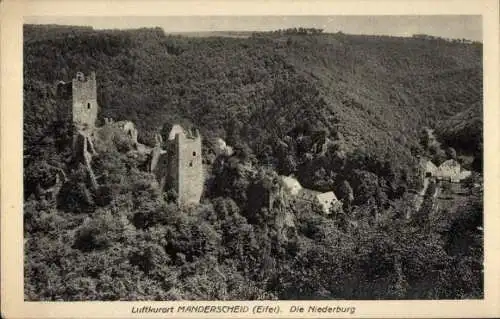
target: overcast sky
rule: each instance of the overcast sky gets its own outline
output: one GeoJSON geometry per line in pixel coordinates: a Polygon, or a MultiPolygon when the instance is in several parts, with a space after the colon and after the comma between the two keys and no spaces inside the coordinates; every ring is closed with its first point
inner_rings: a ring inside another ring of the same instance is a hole
{"type": "Polygon", "coordinates": [[[154,27],[161,27],[167,32],[226,31],[256,31],[273,30],[294,27],[310,27],[321,28],[328,32],[335,32],[340,31],[351,34],[369,34],[403,36],[410,36],[417,33],[421,33],[449,38],[463,38],[482,42],[482,21],[481,16],[465,15],[432,15],[410,16],[383,16],[379,15],[367,16],[343,16],[337,15],[335,16],[180,16],[158,17],[73,17],[25,17],[25,23],[46,24],[81,25],[87,25],[99,29],[154,27]]]}

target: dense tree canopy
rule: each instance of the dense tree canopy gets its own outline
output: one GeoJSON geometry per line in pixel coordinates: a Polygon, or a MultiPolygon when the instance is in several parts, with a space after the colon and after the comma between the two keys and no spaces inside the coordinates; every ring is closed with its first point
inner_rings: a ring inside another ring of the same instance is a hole
{"type": "Polygon", "coordinates": [[[154,300],[331,299],[482,298],[482,147],[481,86],[481,45],[449,41],[443,43],[421,37],[405,38],[327,34],[322,30],[301,28],[254,34],[248,38],[212,37],[201,38],[167,35],[160,29],[116,30],[98,31],[88,28],[25,25],[24,33],[24,165],[25,299],[30,300],[154,300]],[[173,122],[198,126],[203,137],[203,155],[207,173],[204,194],[200,205],[181,210],[172,201],[176,194],[160,192],[155,176],[147,171],[148,156],[134,155],[129,139],[117,131],[95,136],[96,151],[91,166],[100,187],[94,188],[83,164],[75,160],[72,147],[74,132],[68,118],[68,101],[61,100],[54,91],[57,81],[69,81],[77,71],[97,73],[99,112],[98,127],[108,118],[133,121],[139,129],[139,141],[153,147],[155,134],[166,136],[173,122]],[[455,210],[433,209],[432,198],[416,213],[408,190],[419,184],[416,153],[443,158],[473,157],[476,174],[463,184],[469,193],[455,210]],[[278,175],[295,175],[304,187],[323,192],[334,190],[343,205],[327,215],[315,204],[308,204],[283,196],[278,175]],[[235,153],[215,156],[214,141],[219,136],[233,148],[235,153]],[[41,195],[40,190],[52,186],[61,172],[65,172],[57,196],[41,195]],[[421,133],[424,127],[437,127],[434,145],[421,133]],[[284,219],[294,225],[286,230],[284,219]],[[472,122],[465,114],[474,114],[472,122]]]}

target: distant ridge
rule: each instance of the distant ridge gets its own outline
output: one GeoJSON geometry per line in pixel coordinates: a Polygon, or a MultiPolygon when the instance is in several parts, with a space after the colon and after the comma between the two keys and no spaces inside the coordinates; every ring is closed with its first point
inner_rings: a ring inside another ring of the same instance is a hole
{"type": "Polygon", "coordinates": [[[311,35],[262,32],[244,31],[182,32],[167,34],[160,28],[143,28],[127,30],[95,30],[91,28],[48,25],[24,25],[26,55],[31,57],[24,66],[29,75],[25,81],[40,83],[53,83],[81,69],[85,72],[96,70],[102,87],[98,94],[103,106],[101,117],[132,120],[150,139],[164,124],[187,120],[198,126],[204,136],[238,137],[261,157],[272,136],[281,137],[303,121],[326,131],[329,137],[342,136],[341,144],[346,152],[361,148],[379,158],[386,158],[396,166],[406,166],[412,160],[410,149],[418,143],[418,133],[423,125],[432,127],[482,100],[482,45],[475,43],[457,43],[421,37],[404,37],[323,33],[311,35]]]}
{"type": "Polygon", "coordinates": [[[247,38],[251,36],[255,31],[201,31],[179,32],[167,32],[165,31],[166,34],[175,35],[179,35],[189,37],[220,37],[241,38],[247,38]]]}

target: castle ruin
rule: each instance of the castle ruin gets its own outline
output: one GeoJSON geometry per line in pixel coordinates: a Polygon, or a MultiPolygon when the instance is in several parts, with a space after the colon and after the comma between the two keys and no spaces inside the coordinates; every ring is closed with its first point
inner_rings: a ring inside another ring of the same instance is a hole
{"type": "Polygon", "coordinates": [[[71,120],[75,128],[76,132],[73,137],[73,148],[76,157],[83,150],[83,144],[90,144],[90,148],[94,151],[91,137],[94,131],[98,110],[97,98],[96,79],[95,72],[93,72],[87,77],[81,72],[77,72],[75,78],[70,82],[58,81],[56,88],[56,94],[58,98],[67,101],[67,107],[63,113],[67,120],[71,120]],[[81,138],[85,141],[80,142],[81,138]]]}
{"type": "Polygon", "coordinates": [[[198,130],[194,129],[189,130],[185,130],[179,125],[174,125],[171,130],[168,140],[167,161],[167,185],[175,190],[177,197],[177,202],[179,206],[184,206],[190,204],[195,204],[199,203],[203,190],[204,178],[201,149],[201,137],[198,130]]]}
{"type": "MultiPolygon", "coordinates": [[[[192,129],[186,130],[179,125],[174,125],[169,135],[167,143],[167,150],[163,150],[161,137],[157,136],[157,142],[155,148],[138,147],[143,145],[137,142],[137,131],[133,123],[128,121],[114,122],[110,119],[105,119],[105,127],[114,125],[118,125],[130,138],[138,150],[150,153],[151,157],[150,172],[154,173],[162,190],[166,189],[173,189],[177,197],[177,204],[181,207],[190,204],[198,204],[203,191],[204,179],[201,146],[201,137],[198,130],[192,129]]],[[[96,80],[95,71],[86,76],[81,72],[77,72],[75,78],[70,82],[60,81],[57,85],[57,93],[58,97],[72,102],[70,117],[76,130],[76,134],[73,138],[73,146],[75,157],[79,159],[87,166],[94,188],[98,186],[90,164],[92,156],[96,154],[92,140],[95,132],[103,128],[96,128],[98,110],[96,80]]]]}
{"type": "Polygon", "coordinates": [[[56,86],[56,94],[58,98],[69,102],[66,110],[70,113],[68,117],[71,119],[76,128],[80,132],[91,132],[95,125],[97,118],[98,109],[97,98],[96,77],[95,72],[91,72],[89,76],[85,76],[83,72],[77,72],[74,78],[69,82],[59,81],[56,86]],[[71,107],[69,107],[69,103],[71,103],[71,107]]]}
{"type": "Polygon", "coordinates": [[[203,193],[204,179],[204,174],[202,162],[201,143],[201,136],[198,130],[193,129],[189,130],[185,130],[179,125],[174,125],[169,134],[165,152],[161,147],[162,141],[161,136],[156,136],[156,145],[151,152],[151,156],[150,171],[155,174],[161,189],[170,189],[175,191],[177,203],[179,207],[186,206],[190,204],[198,204],[203,193]]]}
{"type": "Polygon", "coordinates": [[[82,72],[78,72],[72,82],[72,120],[78,131],[91,131],[95,126],[98,110],[95,72],[92,72],[87,78],[82,72]]]}

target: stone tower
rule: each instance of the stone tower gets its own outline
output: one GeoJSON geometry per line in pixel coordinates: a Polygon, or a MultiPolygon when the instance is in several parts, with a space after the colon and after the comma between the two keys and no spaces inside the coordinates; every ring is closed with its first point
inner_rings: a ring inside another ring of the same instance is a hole
{"type": "Polygon", "coordinates": [[[169,135],[168,148],[168,179],[170,187],[174,188],[177,194],[177,202],[179,206],[184,206],[188,204],[198,204],[200,200],[203,191],[204,179],[201,149],[201,137],[198,130],[185,131],[180,125],[174,125],[169,135]]]}
{"type": "Polygon", "coordinates": [[[71,113],[64,116],[69,115],[67,120],[72,120],[75,130],[73,137],[73,155],[75,159],[85,164],[89,173],[94,189],[98,186],[90,164],[92,157],[96,152],[92,140],[92,136],[94,131],[98,110],[95,71],[86,77],[82,72],[77,72],[75,78],[70,82],[64,82],[60,81],[57,85],[57,95],[62,99],[71,103],[71,107],[68,106],[67,110],[71,113]]]}
{"type": "Polygon", "coordinates": [[[95,72],[92,72],[87,78],[82,72],[78,72],[72,82],[72,120],[78,131],[90,131],[94,128],[97,117],[98,109],[96,87],[96,79],[95,72]]]}

